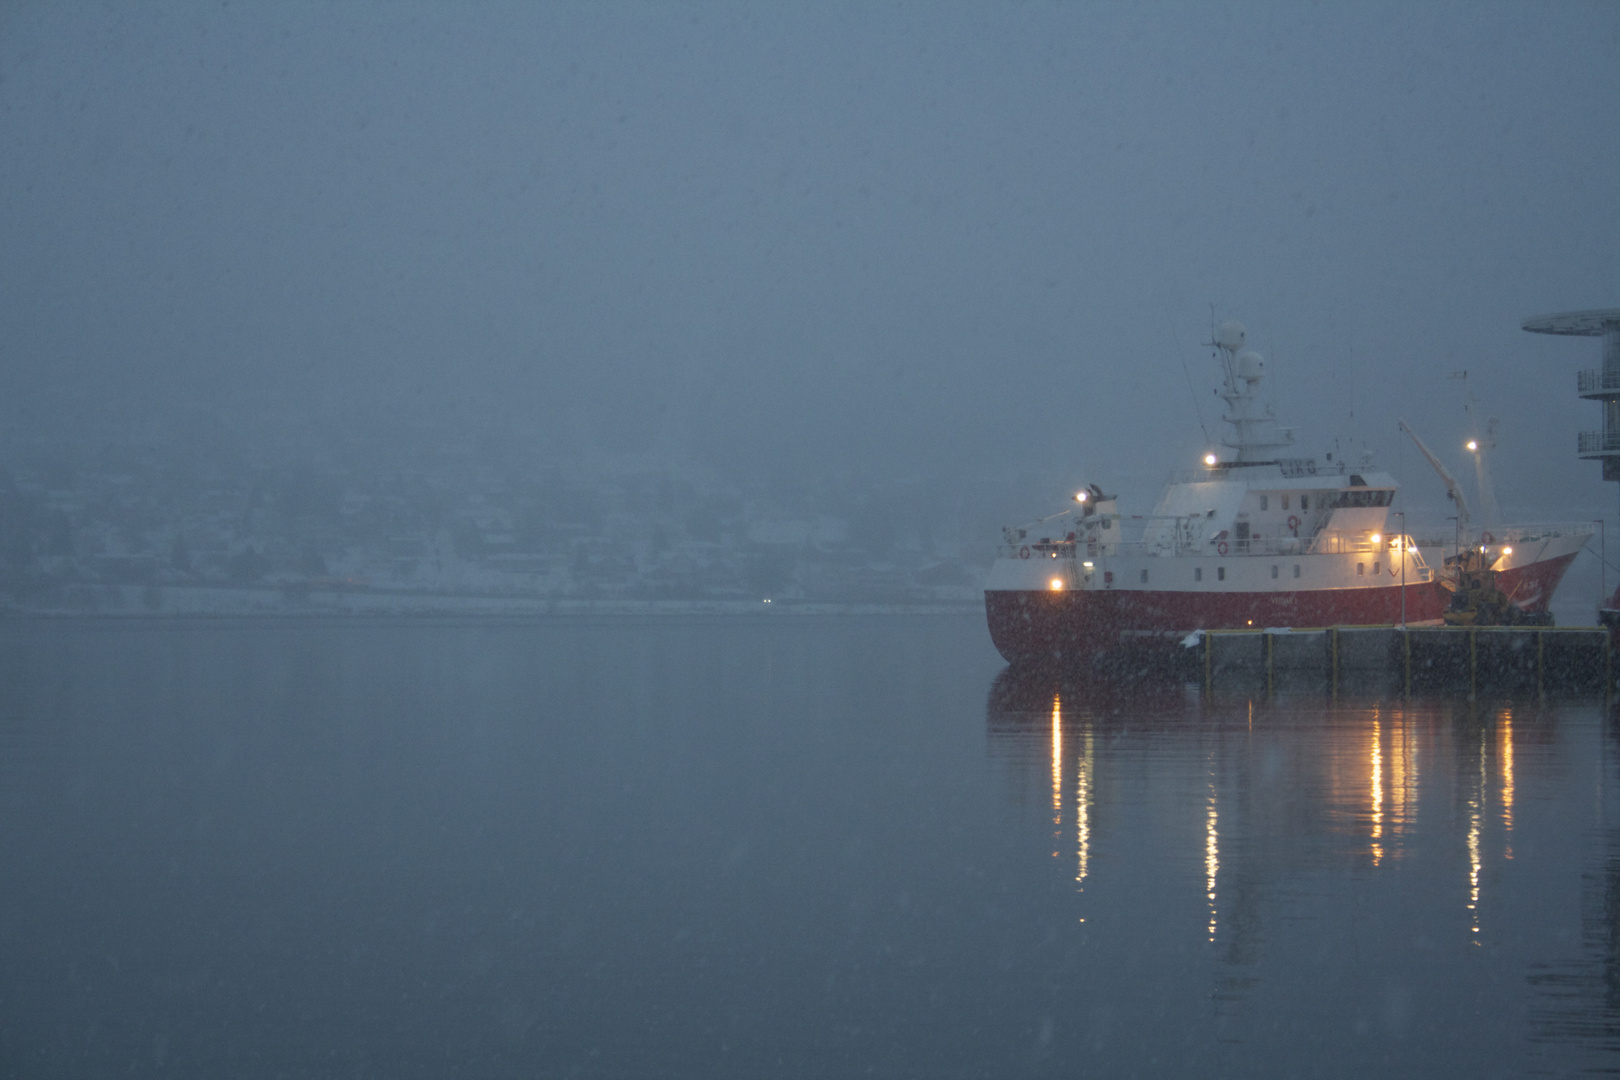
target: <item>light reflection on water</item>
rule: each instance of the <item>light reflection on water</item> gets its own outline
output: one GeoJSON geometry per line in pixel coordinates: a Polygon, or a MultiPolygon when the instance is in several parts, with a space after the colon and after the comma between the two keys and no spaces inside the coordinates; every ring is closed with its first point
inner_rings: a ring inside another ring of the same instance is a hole
{"type": "Polygon", "coordinates": [[[1205,878],[1206,897],[1209,906],[1208,941],[1215,942],[1218,923],[1218,913],[1216,905],[1219,868],[1219,833],[1215,786],[1212,780],[1209,786],[1206,826],[1205,862],[1205,878]]]}
{"type": "MultiPolygon", "coordinates": [[[[1377,971],[1382,1001],[1345,1003],[1381,1014],[1356,1030],[1407,1040],[1416,1032],[1448,1032],[1472,1048],[1489,1074],[1616,1070],[1620,1048],[1620,813],[1612,803],[1615,720],[1598,702],[1536,700],[1477,703],[1456,699],[1203,698],[1192,688],[1117,687],[1006,671],[995,679],[987,709],[988,753],[1004,783],[1016,788],[1036,753],[1049,752],[1055,806],[1061,777],[1074,776],[1077,878],[1091,896],[1076,908],[1101,931],[1112,920],[1123,934],[1144,933],[1141,921],[1108,900],[1110,879],[1171,900],[1197,880],[1203,903],[1202,933],[1183,920],[1183,940],[1200,939],[1224,972],[1212,980],[1211,997],[1224,1011],[1226,1041],[1253,1041],[1256,1016],[1245,1000],[1263,998],[1272,1016],[1290,1008],[1266,992],[1300,980],[1305,944],[1324,981],[1351,981],[1377,971]],[[1051,729],[1035,744],[1030,698],[1062,702],[1039,722],[1051,729]],[[1482,1019],[1456,1026],[1468,1010],[1482,1019]]],[[[1444,1038],[1430,1050],[1458,1050],[1444,1038]]],[[[1162,920],[1150,932],[1177,932],[1162,920]]]]}

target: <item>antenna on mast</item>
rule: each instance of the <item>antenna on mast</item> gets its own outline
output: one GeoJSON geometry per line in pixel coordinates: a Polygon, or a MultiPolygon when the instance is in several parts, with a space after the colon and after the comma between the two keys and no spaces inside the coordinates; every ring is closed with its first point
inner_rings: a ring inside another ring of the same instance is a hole
{"type": "Polygon", "coordinates": [[[1448,376],[1463,383],[1463,404],[1469,423],[1469,437],[1464,446],[1473,458],[1476,475],[1476,487],[1483,526],[1494,527],[1499,523],[1499,510],[1489,470],[1486,451],[1495,449],[1498,424],[1497,418],[1488,419],[1482,428],[1476,410],[1478,398],[1467,386],[1468,371],[1463,369],[1448,376]]]}
{"type": "MultiPolygon", "coordinates": [[[[1213,441],[1202,413],[1200,397],[1192,379],[1185,355],[1180,353],[1178,347],[1176,351],[1184,373],[1195,410],[1195,414],[1198,418],[1200,428],[1204,436],[1204,445],[1208,445],[1213,441]]],[[[1214,337],[1213,321],[1214,315],[1214,305],[1210,304],[1212,324],[1211,341],[1214,337]]]]}

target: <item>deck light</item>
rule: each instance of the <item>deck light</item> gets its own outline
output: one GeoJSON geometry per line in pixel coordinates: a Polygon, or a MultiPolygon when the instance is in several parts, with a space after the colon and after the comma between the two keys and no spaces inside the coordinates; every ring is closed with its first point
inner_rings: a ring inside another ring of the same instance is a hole
{"type": "Polygon", "coordinates": [[[1466,449],[1471,452],[1476,452],[1478,449],[1478,441],[1470,439],[1466,444],[1466,449]]]}
{"type": "Polygon", "coordinates": [[[1054,591],[1061,591],[1063,583],[1061,578],[1053,578],[1050,582],[1050,588],[1054,591]]]}
{"type": "Polygon", "coordinates": [[[1371,537],[1371,542],[1375,544],[1380,543],[1382,538],[1380,533],[1374,533],[1371,537]]]}
{"type": "Polygon", "coordinates": [[[1093,569],[1094,563],[1088,560],[1083,562],[1082,565],[1084,569],[1089,570],[1093,569]]]}
{"type": "Polygon", "coordinates": [[[1511,546],[1504,546],[1501,550],[1501,554],[1505,556],[1507,555],[1511,555],[1513,550],[1511,546]]]}
{"type": "Polygon", "coordinates": [[[1212,452],[1206,454],[1203,459],[1205,466],[1214,467],[1218,461],[1217,455],[1212,452]]]}
{"type": "Polygon", "coordinates": [[[1089,496],[1089,492],[1082,490],[1074,496],[1075,501],[1082,503],[1088,502],[1089,496]]]}

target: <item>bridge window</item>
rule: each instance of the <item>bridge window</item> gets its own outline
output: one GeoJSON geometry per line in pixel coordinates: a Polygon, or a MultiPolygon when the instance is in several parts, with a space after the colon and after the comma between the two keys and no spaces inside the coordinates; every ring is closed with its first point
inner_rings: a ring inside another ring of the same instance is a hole
{"type": "Polygon", "coordinates": [[[1272,579],[1277,579],[1279,576],[1279,568],[1277,565],[1273,564],[1270,569],[1270,574],[1272,579]]]}
{"type": "Polygon", "coordinates": [[[1356,563],[1356,570],[1357,576],[1364,576],[1365,570],[1365,564],[1360,562],[1356,563]]]}
{"type": "Polygon", "coordinates": [[[1293,564],[1293,576],[1296,580],[1301,577],[1301,568],[1299,564],[1293,564]]]}
{"type": "Polygon", "coordinates": [[[1140,580],[1142,584],[1148,583],[1148,569],[1142,569],[1140,573],[1140,580]]]}
{"type": "Polygon", "coordinates": [[[1281,509],[1285,511],[1290,508],[1290,496],[1284,493],[1281,497],[1281,509]]]}
{"type": "Polygon", "coordinates": [[[1357,489],[1340,492],[1334,505],[1339,508],[1353,508],[1386,507],[1391,504],[1394,494],[1393,490],[1379,490],[1357,489]]]}
{"type": "Polygon", "coordinates": [[[1194,567],[1194,581],[1199,582],[1203,581],[1202,569],[1201,567],[1194,567]]]}
{"type": "Polygon", "coordinates": [[[1300,498],[1300,508],[1302,511],[1308,509],[1308,495],[1302,494],[1300,498]]]}
{"type": "Polygon", "coordinates": [[[1226,576],[1224,566],[1217,568],[1217,579],[1224,581],[1226,576]]]}
{"type": "Polygon", "coordinates": [[[1265,512],[1268,508],[1268,495],[1260,495],[1260,509],[1265,512]]]}

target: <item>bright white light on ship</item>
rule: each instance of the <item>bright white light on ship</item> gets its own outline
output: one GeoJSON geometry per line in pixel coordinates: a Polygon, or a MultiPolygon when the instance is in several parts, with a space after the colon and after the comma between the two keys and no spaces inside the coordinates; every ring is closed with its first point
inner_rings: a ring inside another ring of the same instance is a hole
{"type": "Polygon", "coordinates": [[[1209,453],[1204,456],[1204,464],[1207,466],[1212,467],[1216,465],[1218,461],[1217,455],[1213,453],[1209,453]]]}
{"type": "Polygon", "coordinates": [[[1053,578],[1050,582],[1050,589],[1054,591],[1060,591],[1063,586],[1063,582],[1061,578],[1053,578]]]}
{"type": "Polygon", "coordinates": [[[1511,546],[1504,546],[1501,550],[1501,555],[1511,555],[1513,550],[1511,546]]]}
{"type": "Polygon", "coordinates": [[[1471,452],[1475,452],[1478,448],[1478,444],[1476,440],[1469,440],[1466,445],[1466,449],[1471,452]]]}
{"type": "Polygon", "coordinates": [[[1089,492],[1085,491],[1080,491],[1074,497],[1076,502],[1085,503],[1089,497],[1089,492]]]}
{"type": "Polygon", "coordinates": [[[1375,533],[1371,535],[1371,542],[1375,544],[1380,543],[1382,538],[1381,534],[1375,533]]]}
{"type": "Polygon", "coordinates": [[[1093,569],[1094,564],[1090,561],[1084,561],[1082,565],[1084,569],[1089,570],[1093,569]]]}

